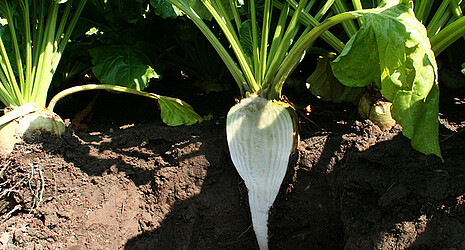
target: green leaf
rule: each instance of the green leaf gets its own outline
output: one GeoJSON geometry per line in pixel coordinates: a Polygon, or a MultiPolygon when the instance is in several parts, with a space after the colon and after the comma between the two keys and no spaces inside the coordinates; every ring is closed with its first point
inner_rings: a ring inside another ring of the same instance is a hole
{"type": "MultiPolygon", "coordinates": [[[[239,37],[242,48],[244,52],[247,56],[252,57],[253,55],[253,40],[252,23],[250,19],[246,20],[247,21],[242,22],[239,33],[239,37]]],[[[258,38],[262,37],[261,36],[260,32],[259,30],[258,38]]],[[[258,44],[260,44],[260,41],[258,41],[258,44]]]]}
{"type": "Polygon", "coordinates": [[[351,102],[357,105],[363,93],[363,88],[357,87],[352,87],[346,86],[340,83],[338,79],[333,74],[331,69],[330,62],[332,58],[331,55],[329,56],[320,57],[317,63],[316,69],[308,78],[306,82],[309,90],[312,94],[320,98],[325,101],[329,101],[338,103],[343,102],[351,102]]]}
{"type": "Polygon", "coordinates": [[[403,128],[403,134],[412,140],[412,146],[417,150],[425,154],[434,154],[441,157],[438,135],[438,116],[439,94],[437,76],[437,66],[425,28],[416,18],[408,1],[385,1],[382,8],[355,12],[364,24],[359,30],[349,41],[339,57],[331,63],[334,75],[345,85],[354,87],[367,85],[371,83],[381,89],[381,93],[385,98],[393,103],[392,116],[403,128]]]}
{"type": "Polygon", "coordinates": [[[206,117],[202,117],[194,111],[194,109],[187,103],[179,99],[165,96],[159,96],[158,102],[160,107],[161,117],[164,123],[170,126],[186,125],[186,126],[194,124],[198,122],[200,123],[205,119],[210,119],[206,117]]]}
{"type": "Polygon", "coordinates": [[[393,101],[392,114],[393,118],[403,127],[403,134],[412,140],[411,143],[415,149],[425,154],[434,154],[442,158],[441,155],[438,137],[438,132],[439,124],[438,120],[439,102],[439,89],[438,84],[434,84],[427,96],[426,99],[415,102],[411,102],[413,93],[403,92],[399,93],[393,101]]]}
{"type": "Polygon", "coordinates": [[[341,53],[331,64],[333,73],[342,84],[353,87],[363,87],[368,85],[375,81],[375,82],[379,82],[381,78],[380,73],[379,56],[377,52],[377,43],[374,29],[365,24],[360,29],[347,43],[341,53]]]}
{"type": "Polygon", "coordinates": [[[151,63],[141,46],[115,45],[104,45],[91,49],[90,53],[92,57],[93,68],[93,72],[101,83],[112,84],[123,86],[138,90],[142,90],[146,88],[152,78],[157,79],[161,76],[151,67],[151,63]]]}
{"type": "Polygon", "coordinates": [[[150,3],[153,8],[155,13],[162,18],[175,18],[182,15],[182,12],[177,8],[167,1],[165,0],[150,0],[150,3]]]}

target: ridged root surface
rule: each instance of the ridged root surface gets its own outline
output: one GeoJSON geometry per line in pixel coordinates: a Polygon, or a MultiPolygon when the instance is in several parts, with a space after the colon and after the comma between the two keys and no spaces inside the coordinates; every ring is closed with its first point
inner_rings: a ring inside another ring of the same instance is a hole
{"type": "Polygon", "coordinates": [[[290,114],[285,105],[256,96],[252,96],[244,99],[230,110],[227,117],[227,139],[231,157],[234,164],[238,172],[248,188],[249,200],[253,226],[260,249],[268,249],[268,232],[267,228],[268,212],[278,193],[287,169],[290,154],[292,149],[294,138],[294,130],[293,121],[290,114]]]}

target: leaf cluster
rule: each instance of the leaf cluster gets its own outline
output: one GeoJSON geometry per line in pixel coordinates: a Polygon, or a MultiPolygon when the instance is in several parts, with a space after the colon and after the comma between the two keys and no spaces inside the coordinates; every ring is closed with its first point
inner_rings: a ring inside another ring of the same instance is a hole
{"type": "Polygon", "coordinates": [[[430,45],[426,30],[422,24],[417,20],[412,10],[408,4],[387,4],[376,10],[369,10],[356,12],[363,24],[358,32],[351,38],[342,52],[332,63],[333,74],[344,84],[353,87],[363,87],[369,85],[377,87],[385,98],[393,103],[392,110],[392,116],[403,128],[403,134],[412,140],[413,147],[426,154],[435,154],[441,156],[439,147],[438,130],[438,116],[439,98],[438,75],[435,57],[430,45]]]}
{"type": "MultiPolygon", "coordinates": [[[[457,83],[457,79],[451,79],[450,74],[457,75],[450,71],[452,62],[464,56],[455,52],[459,47],[454,45],[465,33],[464,20],[461,10],[464,4],[459,1],[405,1],[399,0],[379,1],[379,7],[374,9],[368,8],[377,5],[376,1],[325,1],[331,4],[327,18],[346,10],[352,10],[358,17],[356,22],[351,20],[343,26],[344,34],[338,36],[344,41],[344,35],[350,39],[335,60],[331,62],[331,68],[321,66],[326,59],[319,62],[315,71],[307,80],[310,92],[326,100],[335,101],[356,101],[360,96],[358,89],[376,90],[386,99],[392,102],[392,116],[403,128],[404,135],[412,140],[413,147],[426,154],[434,154],[441,157],[437,131],[438,128],[439,82],[456,87],[463,86],[457,83]],[[447,52],[447,63],[442,63],[439,72],[436,61],[439,54],[443,51],[447,52]],[[457,49],[447,51],[452,45],[457,49]],[[349,92],[347,88],[357,88],[349,92]]],[[[333,50],[339,50],[333,45],[333,50]]]]}

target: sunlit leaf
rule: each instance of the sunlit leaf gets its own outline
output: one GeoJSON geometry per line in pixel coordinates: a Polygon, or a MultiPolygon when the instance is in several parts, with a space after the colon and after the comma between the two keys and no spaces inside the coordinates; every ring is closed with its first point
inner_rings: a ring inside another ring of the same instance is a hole
{"type": "Polygon", "coordinates": [[[94,64],[93,71],[94,75],[98,78],[101,83],[112,84],[128,87],[133,89],[142,90],[148,86],[150,79],[157,79],[161,76],[152,68],[150,61],[142,48],[138,46],[116,45],[110,45],[106,46],[102,46],[89,50],[92,57],[92,63],[94,64]]]}
{"type": "Polygon", "coordinates": [[[158,102],[160,107],[161,117],[164,123],[170,126],[191,125],[202,121],[209,118],[203,117],[196,113],[192,107],[187,103],[179,99],[165,96],[159,96],[158,102]]]}
{"type": "Polygon", "coordinates": [[[250,19],[243,22],[242,22],[239,33],[239,36],[242,47],[243,50],[246,55],[252,57],[253,55],[253,40],[252,23],[250,19]]]}
{"type": "Polygon", "coordinates": [[[333,74],[344,84],[348,86],[364,86],[372,83],[381,89],[381,93],[385,98],[393,103],[392,110],[392,116],[403,128],[403,134],[412,140],[412,146],[419,151],[426,154],[434,154],[441,157],[438,135],[438,117],[439,93],[437,77],[437,66],[425,28],[415,17],[409,1],[385,1],[382,8],[357,12],[363,23],[362,27],[349,41],[339,57],[332,62],[333,74]]]}
{"type": "Polygon", "coordinates": [[[182,12],[177,8],[167,1],[165,0],[150,0],[150,3],[153,8],[155,13],[162,18],[175,18],[182,15],[182,12]]]}

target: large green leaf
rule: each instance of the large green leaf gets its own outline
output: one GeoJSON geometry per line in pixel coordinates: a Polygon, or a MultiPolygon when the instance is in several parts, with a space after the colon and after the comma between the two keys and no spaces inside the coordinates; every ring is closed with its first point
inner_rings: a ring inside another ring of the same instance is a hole
{"type": "Polygon", "coordinates": [[[112,84],[123,86],[138,90],[142,90],[146,88],[151,78],[159,79],[160,75],[151,67],[151,63],[142,48],[138,46],[118,45],[104,45],[91,49],[90,53],[92,57],[93,69],[94,75],[98,78],[101,83],[112,84]]]}
{"type": "Polygon", "coordinates": [[[252,57],[253,55],[253,40],[252,23],[250,19],[246,20],[247,21],[242,22],[239,33],[239,36],[243,51],[247,56],[252,57]]]}
{"type": "Polygon", "coordinates": [[[155,13],[162,18],[175,18],[182,15],[181,11],[166,0],[150,0],[150,3],[153,8],[155,13]]]}
{"type": "MultiPolygon", "coordinates": [[[[253,27],[251,19],[247,19],[246,21],[242,22],[239,32],[239,37],[242,48],[245,54],[250,57],[253,57],[253,38],[254,40],[253,33],[253,27]]],[[[257,44],[261,44],[261,31],[259,27],[257,27],[257,40],[258,38],[257,44]]]]}
{"type": "Polygon", "coordinates": [[[189,125],[196,124],[194,123],[200,122],[207,118],[203,117],[196,113],[192,107],[187,103],[179,99],[165,96],[159,96],[158,102],[160,107],[161,117],[164,123],[170,126],[189,125]]]}
{"type": "Polygon", "coordinates": [[[412,146],[419,151],[426,154],[434,154],[441,157],[438,136],[438,116],[439,94],[437,76],[437,66],[425,28],[415,17],[410,1],[384,1],[381,8],[356,12],[363,24],[359,31],[349,41],[339,57],[332,62],[333,73],[342,83],[348,86],[364,86],[372,83],[381,90],[382,95],[393,103],[392,116],[403,128],[403,134],[408,138],[412,139],[412,146]]]}
{"type": "Polygon", "coordinates": [[[325,101],[329,101],[338,103],[343,102],[351,102],[355,104],[358,103],[363,93],[363,88],[357,87],[351,87],[341,84],[337,78],[333,74],[331,69],[330,62],[333,58],[331,54],[328,56],[320,57],[317,63],[315,71],[308,77],[307,81],[307,86],[310,92],[314,95],[320,98],[325,101]]]}

